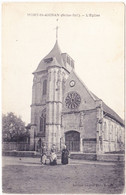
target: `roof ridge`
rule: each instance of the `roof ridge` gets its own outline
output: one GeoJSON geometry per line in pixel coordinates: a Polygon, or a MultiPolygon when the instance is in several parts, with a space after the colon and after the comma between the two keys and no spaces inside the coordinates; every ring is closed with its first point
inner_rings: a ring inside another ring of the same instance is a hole
{"type": "Polygon", "coordinates": [[[114,118],[119,122],[124,125],[124,121],[116,112],[103,101],[102,100],[103,104],[103,111],[111,115],[112,117],[113,115],[113,119],[114,118]]]}
{"type": "Polygon", "coordinates": [[[90,91],[84,83],[77,75],[74,71],[73,69],[70,74],[73,72],[77,77],[78,79],[86,89],[87,91],[94,100],[94,101],[101,100],[102,102],[103,111],[111,115],[112,116],[114,116],[112,117],[120,123],[124,125],[124,121],[113,109],[106,105],[102,99],[98,98],[95,94],[90,91]]]}

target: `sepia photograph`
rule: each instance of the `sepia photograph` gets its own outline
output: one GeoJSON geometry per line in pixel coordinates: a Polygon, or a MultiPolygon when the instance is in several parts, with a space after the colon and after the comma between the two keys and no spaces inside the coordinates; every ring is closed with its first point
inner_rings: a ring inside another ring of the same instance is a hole
{"type": "Polygon", "coordinates": [[[2,7],[2,121],[2,193],[5,194],[125,194],[125,133],[124,110],[124,11],[125,7],[124,3],[118,2],[28,2],[3,2],[2,7]]]}

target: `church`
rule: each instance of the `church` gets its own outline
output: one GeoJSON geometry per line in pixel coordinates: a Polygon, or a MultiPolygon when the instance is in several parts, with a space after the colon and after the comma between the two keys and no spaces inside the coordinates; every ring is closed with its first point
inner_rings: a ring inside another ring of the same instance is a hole
{"type": "Polygon", "coordinates": [[[57,39],[53,48],[40,62],[37,68],[33,73],[34,77],[33,80],[32,93],[31,116],[30,143],[30,149],[37,151],[40,146],[39,145],[43,142],[45,143],[48,151],[50,151],[51,147],[55,145],[57,151],[61,150],[65,143],[70,152],[94,153],[98,154],[102,154],[108,152],[120,151],[124,149],[124,121],[110,108],[100,99],[89,90],[76,74],[74,70],[74,60],[66,53],[62,53],[60,49],[58,43],[57,39]]]}

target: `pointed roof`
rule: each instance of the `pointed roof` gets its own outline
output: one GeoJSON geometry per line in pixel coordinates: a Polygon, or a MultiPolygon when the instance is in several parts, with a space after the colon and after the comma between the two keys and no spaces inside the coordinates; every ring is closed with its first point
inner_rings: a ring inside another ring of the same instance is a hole
{"type": "Polygon", "coordinates": [[[49,53],[49,54],[44,57],[40,62],[35,72],[33,73],[38,72],[45,70],[51,65],[51,66],[54,65],[61,67],[64,67],[64,63],[62,58],[61,51],[58,44],[58,43],[57,39],[56,42],[53,48],[49,53]]]}
{"type": "Polygon", "coordinates": [[[60,65],[64,66],[63,60],[61,55],[61,51],[58,44],[58,43],[57,39],[56,42],[53,48],[47,56],[46,55],[44,59],[52,57],[55,57],[57,61],[60,65]]]}

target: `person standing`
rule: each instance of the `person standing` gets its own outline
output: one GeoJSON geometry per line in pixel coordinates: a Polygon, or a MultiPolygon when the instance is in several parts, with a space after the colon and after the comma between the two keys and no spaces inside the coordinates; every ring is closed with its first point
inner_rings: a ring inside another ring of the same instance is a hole
{"type": "Polygon", "coordinates": [[[64,147],[62,151],[61,163],[65,165],[68,164],[69,151],[68,150],[66,147],[66,145],[64,145],[64,147]]]}
{"type": "Polygon", "coordinates": [[[46,164],[47,157],[46,154],[46,147],[44,143],[41,147],[40,151],[41,155],[41,164],[46,164]]]}

